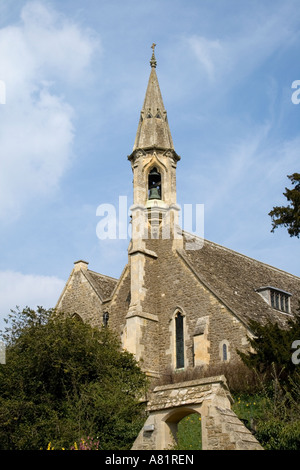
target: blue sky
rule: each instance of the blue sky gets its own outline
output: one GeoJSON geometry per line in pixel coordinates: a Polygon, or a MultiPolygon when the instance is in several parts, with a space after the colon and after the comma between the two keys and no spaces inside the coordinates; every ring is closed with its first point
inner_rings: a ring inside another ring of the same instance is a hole
{"type": "Polygon", "coordinates": [[[6,99],[0,108],[0,318],[7,317],[10,308],[41,305],[48,307],[54,306],[76,260],[83,259],[89,262],[90,269],[115,277],[119,276],[127,260],[128,240],[98,240],[96,208],[105,203],[117,206],[119,195],[132,200],[132,175],[127,156],[131,153],[150,71],[151,43],[156,42],[157,72],[176,152],[181,156],[177,172],[178,204],[205,204],[205,238],[299,276],[300,240],[289,237],[285,229],[279,229],[272,234],[269,212],[274,205],[285,204],[284,188],[291,185],[286,175],[300,171],[300,106],[292,103],[292,82],[300,79],[299,47],[300,43],[300,1],[222,0],[52,0],[46,1],[0,0],[0,80],[5,83],[6,99]]]}

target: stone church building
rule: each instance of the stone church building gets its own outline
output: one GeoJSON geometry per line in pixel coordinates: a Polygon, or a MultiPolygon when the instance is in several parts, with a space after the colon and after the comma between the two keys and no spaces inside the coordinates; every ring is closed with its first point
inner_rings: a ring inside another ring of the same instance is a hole
{"type": "Polygon", "coordinates": [[[271,319],[282,324],[297,310],[300,297],[300,279],[293,275],[243,255],[207,240],[203,240],[183,231],[178,224],[179,208],[176,202],[176,168],[181,159],[175,151],[156,72],[156,61],[154,51],[150,61],[151,71],[132,152],[128,157],[133,173],[133,205],[131,209],[132,238],[128,248],[128,262],[118,280],[90,270],[86,261],[77,260],[56,306],[58,310],[79,318],[96,326],[107,325],[119,334],[124,348],[132,352],[150,377],[158,379],[168,371],[179,371],[212,364],[229,363],[239,359],[235,349],[244,350],[248,348],[249,320],[254,319],[260,321],[271,319]]]}

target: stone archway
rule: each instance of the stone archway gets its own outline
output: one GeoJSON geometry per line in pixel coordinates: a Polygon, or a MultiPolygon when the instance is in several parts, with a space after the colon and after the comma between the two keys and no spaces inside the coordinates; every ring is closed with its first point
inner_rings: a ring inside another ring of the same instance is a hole
{"type": "Polygon", "coordinates": [[[251,433],[237,417],[231,409],[232,399],[224,376],[208,378],[155,387],[147,403],[148,417],[131,450],[165,450],[172,449],[176,436],[178,422],[186,415],[192,413],[200,413],[202,420],[202,450],[263,450],[259,443],[251,433]]]}
{"type": "Polygon", "coordinates": [[[178,439],[179,425],[183,419],[192,415],[197,415],[201,418],[200,408],[199,410],[197,406],[184,406],[180,407],[177,407],[171,410],[171,411],[165,418],[165,422],[169,429],[169,433],[173,442],[178,444],[178,439]]]}

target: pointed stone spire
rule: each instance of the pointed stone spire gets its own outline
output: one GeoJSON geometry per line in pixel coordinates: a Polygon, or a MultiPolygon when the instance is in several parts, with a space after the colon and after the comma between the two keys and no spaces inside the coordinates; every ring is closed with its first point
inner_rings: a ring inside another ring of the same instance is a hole
{"type": "Polygon", "coordinates": [[[172,138],[167,119],[167,113],[164,106],[162,97],[156,73],[156,69],[157,61],[156,61],[154,49],[156,45],[153,43],[151,47],[153,50],[152,56],[150,62],[151,70],[145,97],[143,107],[141,111],[140,119],[133,150],[140,149],[154,148],[161,149],[174,149],[172,138]]]}

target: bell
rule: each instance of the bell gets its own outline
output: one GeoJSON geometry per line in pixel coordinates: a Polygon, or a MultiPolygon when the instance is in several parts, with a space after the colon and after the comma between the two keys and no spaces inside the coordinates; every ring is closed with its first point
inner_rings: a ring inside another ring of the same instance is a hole
{"type": "Polygon", "coordinates": [[[154,168],[149,174],[149,180],[150,178],[152,182],[159,182],[161,181],[161,177],[160,173],[157,172],[156,168],[154,168]]]}
{"type": "Polygon", "coordinates": [[[154,199],[161,199],[160,192],[158,188],[156,187],[154,187],[149,190],[149,200],[154,199]]]}
{"type": "Polygon", "coordinates": [[[149,176],[149,181],[148,179],[149,185],[149,199],[161,199],[161,187],[160,189],[161,181],[161,176],[159,172],[158,173],[155,167],[150,171],[149,176]]]}

